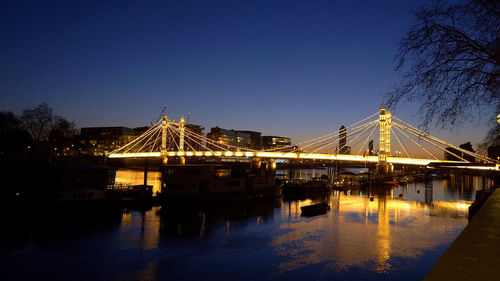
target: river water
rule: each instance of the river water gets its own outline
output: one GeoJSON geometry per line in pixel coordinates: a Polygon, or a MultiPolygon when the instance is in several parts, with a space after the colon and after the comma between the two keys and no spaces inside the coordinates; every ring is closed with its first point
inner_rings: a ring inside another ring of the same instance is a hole
{"type": "MultiPolygon", "coordinates": [[[[480,177],[467,180],[435,180],[431,184],[413,183],[388,190],[383,189],[365,190],[354,189],[344,192],[335,191],[299,200],[286,201],[282,199],[245,203],[212,205],[195,210],[182,210],[159,206],[144,210],[127,210],[116,218],[97,222],[74,222],[69,225],[51,225],[50,229],[33,229],[3,241],[0,256],[1,280],[277,280],[420,280],[467,224],[467,209],[474,197],[475,190],[488,186],[480,177]],[[327,214],[313,217],[301,216],[300,206],[327,200],[332,208],[327,214]]],[[[143,182],[142,172],[123,170],[117,174],[117,181],[134,184],[143,182]]],[[[150,173],[151,183],[157,185],[158,174],[150,173]]]]}

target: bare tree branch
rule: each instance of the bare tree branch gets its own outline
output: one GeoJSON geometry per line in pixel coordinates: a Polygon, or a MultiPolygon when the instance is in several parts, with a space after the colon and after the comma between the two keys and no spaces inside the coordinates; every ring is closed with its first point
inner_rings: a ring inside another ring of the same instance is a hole
{"type": "Polygon", "coordinates": [[[500,2],[483,0],[469,0],[450,5],[439,3],[432,7],[424,7],[412,12],[415,17],[415,23],[400,42],[398,52],[395,58],[396,65],[395,69],[402,73],[402,79],[387,96],[387,102],[390,107],[394,107],[403,100],[411,101],[416,100],[420,102],[420,109],[424,112],[423,125],[426,130],[431,123],[439,124],[445,127],[453,127],[463,122],[466,116],[470,115],[479,108],[488,107],[492,109],[500,108],[499,82],[500,78],[500,2]]]}
{"type": "Polygon", "coordinates": [[[30,133],[32,137],[35,141],[39,141],[47,139],[49,131],[49,127],[52,121],[52,109],[45,103],[44,103],[32,108],[23,110],[21,117],[21,120],[25,129],[30,133]]]}

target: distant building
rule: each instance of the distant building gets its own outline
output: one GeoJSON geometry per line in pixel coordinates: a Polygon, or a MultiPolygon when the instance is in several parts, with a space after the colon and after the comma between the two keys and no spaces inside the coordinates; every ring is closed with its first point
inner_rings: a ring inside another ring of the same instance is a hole
{"type": "Polygon", "coordinates": [[[80,141],[84,150],[83,153],[88,153],[94,155],[103,155],[128,143],[137,137],[136,133],[133,129],[126,127],[87,127],[81,129],[80,141]]]}
{"type": "Polygon", "coordinates": [[[249,148],[257,150],[261,150],[262,148],[262,137],[260,132],[250,131],[244,131],[240,130],[236,132],[238,132],[248,134],[250,135],[250,141],[249,148]]]}
{"type": "MultiPolygon", "coordinates": [[[[244,148],[249,148],[251,141],[251,135],[240,131],[230,130],[224,129],[217,127],[212,127],[210,132],[207,134],[207,138],[211,139],[220,144],[229,145],[244,148]]],[[[211,144],[211,149],[219,150],[221,149],[211,144]]]]}
{"type": "Polygon", "coordinates": [[[351,147],[349,146],[345,146],[344,148],[344,152],[341,154],[350,155],[351,153],[351,147]]]}
{"type": "Polygon", "coordinates": [[[203,132],[204,128],[200,125],[190,124],[186,124],[185,126],[186,130],[193,134],[193,136],[185,137],[185,145],[184,149],[188,151],[190,150],[201,151],[206,150],[205,143],[203,143],[201,139],[203,136],[203,132]]]}
{"type": "Polygon", "coordinates": [[[152,127],[144,126],[142,127],[137,127],[133,129],[136,135],[139,136],[141,135],[151,128],[152,127]]]}
{"type": "Polygon", "coordinates": [[[284,147],[291,146],[291,139],[287,137],[273,136],[263,136],[262,139],[262,145],[264,149],[282,148],[284,147]]]}
{"type": "Polygon", "coordinates": [[[374,141],[372,140],[370,140],[368,146],[368,155],[370,156],[374,155],[374,141]]]}
{"type": "Polygon", "coordinates": [[[346,147],[346,142],[347,138],[346,129],[344,125],[343,124],[340,128],[339,133],[339,154],[350,154],[350,148],[348,149],[347,145],[346,147]]]}
{"type": "MultiPolygon", "coordinates": [[[[445,160],[454,161],[464,161],[458,157],[456,156],[459,156],[464,159],[470,162],[475,162],[475,157],[472,156],[451,147],[447,147],[445,153],[444,152],[445,160]]],[[[459,148],[473,152],[475,152],[472,147],[472,144],[469,142],[462,144],[459,147],[459,148]]]]}
{"type": "Polygon", "coordinates": [[[496,162],[500,163],[500,145],[491,145],[493,146],[489,146],[487,150],[488,150],[488,157],[492,159],[496,160],[496,162]]]}

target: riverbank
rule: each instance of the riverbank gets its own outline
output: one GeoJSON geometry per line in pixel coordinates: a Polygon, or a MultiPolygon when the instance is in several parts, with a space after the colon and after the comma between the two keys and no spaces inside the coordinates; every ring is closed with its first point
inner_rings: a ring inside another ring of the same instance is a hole
{"type": "Polygon", "coordinates": [[[425,281],[438,280],[495,280],[499,278],[498,271],[498,267],[500,263],[500,188],[497,188],[484,204],[464,230],[440,258],[424,279],[425,281]]]}

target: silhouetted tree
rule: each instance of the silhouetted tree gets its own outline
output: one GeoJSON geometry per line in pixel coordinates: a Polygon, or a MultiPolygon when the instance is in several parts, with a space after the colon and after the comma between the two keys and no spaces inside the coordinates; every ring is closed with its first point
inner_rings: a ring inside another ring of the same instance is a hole
{"type": "Polygon", "coordinates": [[[74,137],[77,131],[74,123],[67,120],[60,116],[55,115],[54,118],[49,135],[49,142],[52,146],[57,147],[60,149],[64,149],[67,154],[69,149],[74,145],[74,137]]]}
{"type": "Polygon", "coordinates": [[[1,111],[0,114],[0,154],[7,154],[18,153],[28,148],[31,142],[31,139],[29,133],[21,127],[21,121],[11,112],[5,112],[1,111]]]}
{"type": "Polygon", "coordinates": [[[58,138],[56,137],[63,138],[69,138],[73,137],[76,133],[77,131],[75,127],[75,123],[71,122],[60,116],[56,115],[53,117],[54,120],[50,130],[49,139],[58,138]]]}
{"type": "Polygon", "coordinates": [[[421,111],[425,113],[423,125],[427,128],[430,123],[434,121],[444,126],[455,126],[463,122],[472,115],[479,114],[482,108],[500,108],[499,82],[500,76],[500,1],[474,0],[454,2],[450,5],[440,2],[432,7],[425,7],[413,12],[416,21],[405,36],[400,42],[397,57],[396,70],[403,72],[403,79],[388,96],[388,102],[390,106],[394,106],[403,99],[420,101],[421,111]]]}
{"type": "Polygon", "coordinates": [[[8,132],[19,129],[21,125],[21,121],[11,112],[7,112],[3,111],[1,112],[0,113],[0,133],[3,136],[7,135],[8,132]]]}
{"type": "Polygon", "coordinates": [[[35,107],[28,109],[24,109],[21,116],[21,120],[24,128],[30,133],[32,137],[35,141],[39,141],[47,139],[49,131],[53,116],[52,115],[52,110],[45,102],[35,107]]]}
{"type": "MultiPolygon", "coordinates": [[[[487,150],[489,146],[500,146],[500,124],[496,121],[498,120],[491,120],[492,125],[490,130],[488,133],[484,143],[479,148],[485,151],[487,150]]],[[[496,109],[496,113],[497,111],[500,115],[500,104],[499,104],[496,109]]]]}

